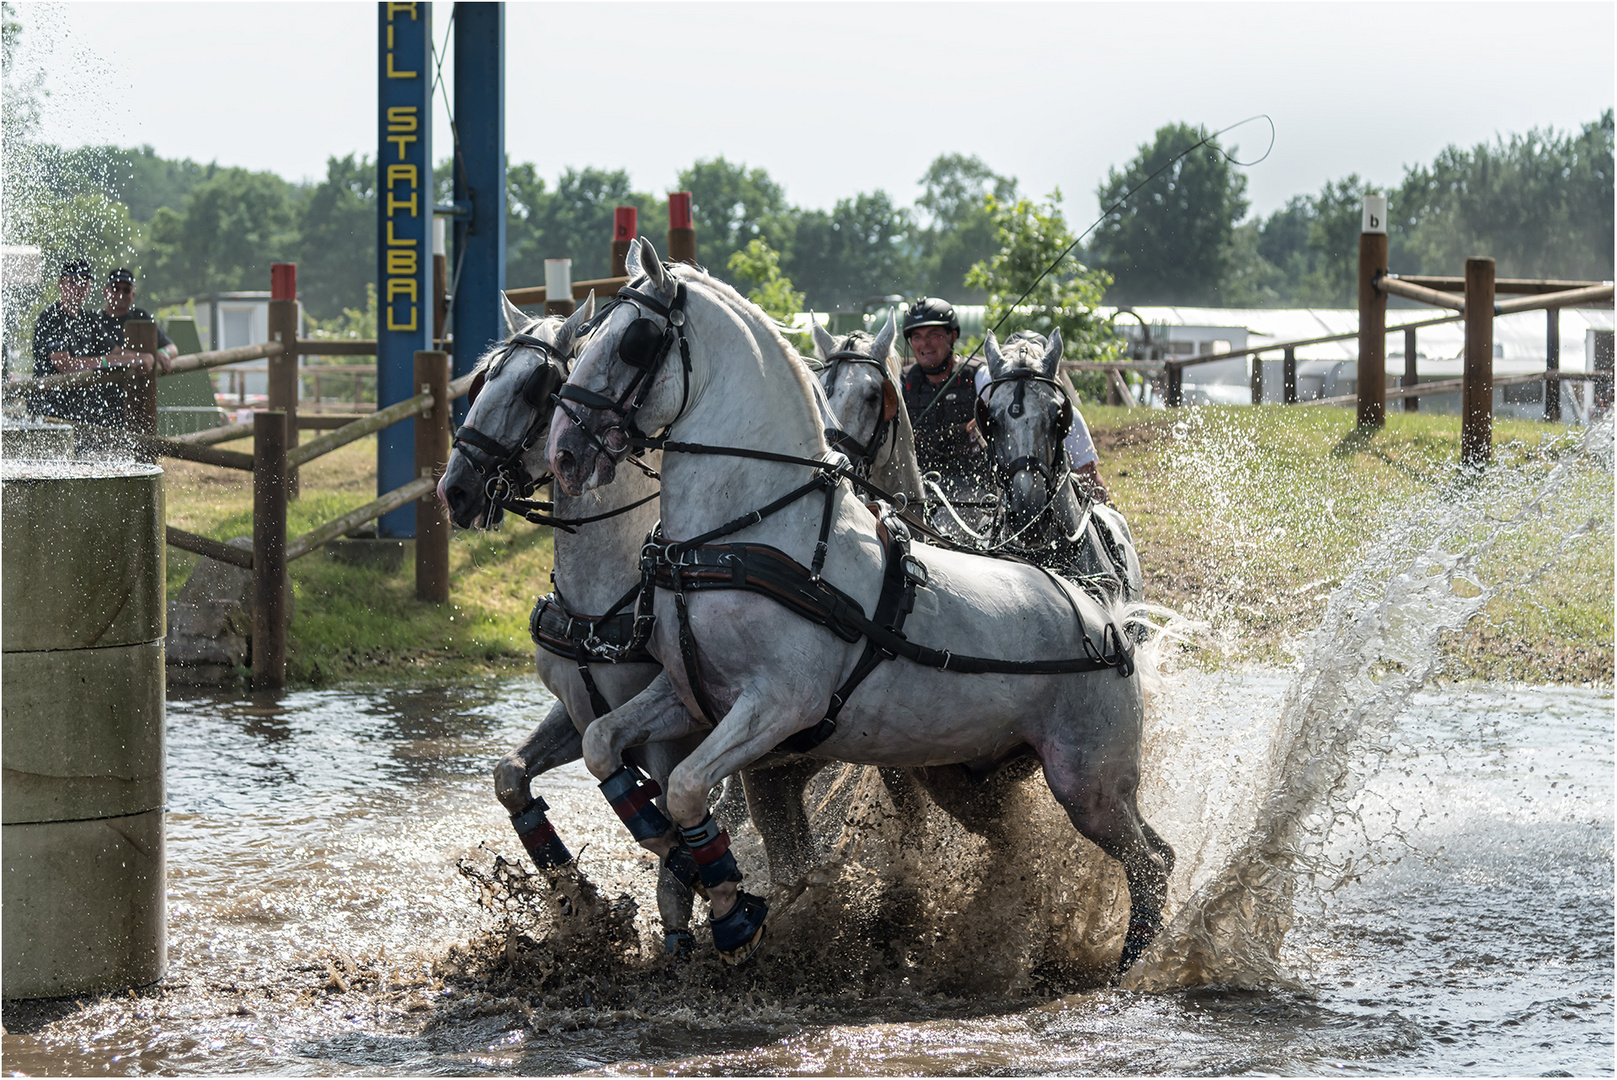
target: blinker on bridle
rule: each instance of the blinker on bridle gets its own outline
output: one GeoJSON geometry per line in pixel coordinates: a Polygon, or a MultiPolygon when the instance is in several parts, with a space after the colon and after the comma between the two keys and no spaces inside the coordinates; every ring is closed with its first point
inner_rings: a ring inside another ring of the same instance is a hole
{"type": "Polygon", "coordinates": [[[616,357],[635,373],[617,401],[600,392],[566,382],[552,396],[558,408],[591,442],[597,450],[616,462],[638,445],[644,446],[648,438],[634,420],[655,381],[655,376],[675,344],[679,344],[684,375],[682,401],[674,420],[683,414],[688,399],[691,364],[688,341],[685,337],[687,285],[677,281],[673,300],[667,305],[638,288],[648,279],[642,277],[620,290],[616,297],[577,332],[580,339],[607,318],[617,305],[628,303],[662,317],[664,325],[643,314],[630,322],[616,341],[616,357]],[[620,421],[597,433],[569,406],[569,402],[617,416],[620,421]]]}
{"type": "MultiPolygon", "coordinates": [[[[846,455],[861,475],[868,475],[873,466],[876,454],[885,443],[897,422],[895,409],[891,415],[883,415],[868,440],[861,444],[854,435],[838,427],[825,427],[824,434],[832,448],[846,455]]],[[[896,390],[891,387],[889,374],[885,366],[870,355],[851,350],[840,350],[826,357],[825,373],[830,376],[825,386],[828,396],[834,388],[837,368],[844,363],[861,364],[875,367],[881,375],[884,388],[884,414],[886,410],[886,395],[890,393],[896,396],[896,390]]]]}
{"type": "MultiPolygon", "coordinates": [[[[484,483],[486,495],[491,503],[503,511],[509,503],[528,498],[542,481],[531,479],[521,467],[521,460],[548,427],[549,413],[544,408],[566,376],[548,343],[526,334],[519,333],[506,340],[500,356],[489,365],[502,364],[519,348],[531,349],[540,355],[540,361],[524,380],[519,396],[535,410],[535,416],[516,445],[508,446],[465,423],[455,433],[453,445],[467,453],[467,459],[484,483]]],[[[468,396],[471,405],[486,380],[486,367],[474,381],[468,396]]]]}

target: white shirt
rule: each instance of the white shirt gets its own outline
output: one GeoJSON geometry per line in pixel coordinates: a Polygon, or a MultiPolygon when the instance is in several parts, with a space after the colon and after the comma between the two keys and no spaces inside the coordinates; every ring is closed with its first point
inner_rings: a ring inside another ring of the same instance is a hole
{"type": "MultiPolygon", "coordinates": [[[[1098,461],[1098,456],[1086,423],[1074,402],[1072,424],[1064,441],[1070,468],[1076,470],[1098,461]]],[[[976,373],[975,386],[979,398],[985,398],[988,385],[992,379],[985,363],[976,373]]]]}

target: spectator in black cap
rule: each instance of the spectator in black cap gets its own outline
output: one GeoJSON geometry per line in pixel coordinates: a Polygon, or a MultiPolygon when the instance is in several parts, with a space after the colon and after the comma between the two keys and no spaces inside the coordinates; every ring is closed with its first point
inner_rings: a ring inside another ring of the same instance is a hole
{"type": "MultiPolygon", "coordinates": [[[[73,258],[62,265],[58,281],[59,299],[41,312],[36,322],[33,339],[34,374],[40,376],[113,367],[109,356],[123,347],[122,328],[101,311],[84,309],[93,278],[88,261],[73,258]]],[[[114,383],[98,384],[30,394],[29,405],[33,412],[111,427],[127,426],[122,389],[114,383]]]]}
{"type": "MultiPolygon", "coordinates": [[[[106,286],[104,314],[116,323],[121,342],[126,341],[125,324],[133,320],[157,322],[146,310],[133,306],[134,290],[134,275],[128,268],[118,268],[109,273],[106,286]]],[[[158,348],[155,360],[164,372],[169,371],[173,360],[178,356],[178,348],[158,325],[158,348]]],[[[137,363],[146,370],[150,370],[155,358],[149,354],[136,352],[121,347],[109,355],[109,361],[115,363],[137,363]]]]}

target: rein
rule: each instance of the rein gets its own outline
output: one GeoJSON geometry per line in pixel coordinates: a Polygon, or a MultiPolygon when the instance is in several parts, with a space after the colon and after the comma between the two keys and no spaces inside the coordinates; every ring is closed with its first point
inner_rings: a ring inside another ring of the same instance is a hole
{"type": "MultiPolygon", "coordinates": [[[[666,306],[639,291],[642,277],[618,295],[667,319],[660,335],[645,317],[633,321],[617,343],[618,357],[638,372],[616,402],[599,392],[566,384],[555,397],[616,415],[620,421],[605,434],[617,433],[622,446],[615,451],[568,409],[563,411],[613,461],[635,450],[660,449],[666,454],[720,455],[802,465],[812,470],[811,479],[760,507],[689,539],[669,541],[657,526],[641,550],[642,579],[635,602],[632,634],[626,647],[643,648],[655,627],[655,599],[659,588],[674,594],[679,646],[689,688],[703,719],[712,727],[720,722],[700,670],[686,592],[706,588],[739,588],[762,593],[852,642],[864,637],[866,650],[850,675],[832,696],[826,716],[814,727],[793,735],[781,748],[807,752],[836,732],[836,715],[862,680],[883,660],[904,657],[924,666],[967,673],[1060,674],[1116,669],[1124,678],[1134,674],[1132,643],[1111,619],[1100,628],[1100,646],[1093,644],[1076,600],[1052,572],[1039,567],[1068,601],[1077,620],[1085,656],[1056,660],[1015,660],[959,655],[910,642],[902,633],[903,618],[914,606],[914,588],[928,584],[925,566],[908,553],[908,532],[894,516],[878,523],[878,532],[888,533],[883,585],[873,620],[856,601],[822,579],[838,490],[845,479],[854,487],[885,495],[857,474],[847,458],[834,451],[822,460],[771,451],[668,440],[666,434],[686,411],[692,362],[685,332],[686,284],[677,280],[674,300],[666,306]],[[815,550],[806,569],[781,550],[766,545],[713,543],[763,521],[817,491],[824,499],[815,550]],[[685,392],[679,409],[661,437],[647,437],[633,422],[658,371],[676,340],[680,343],[685,392]]],[[[603,620],[629,603],[626,595],[603,620]]]]}

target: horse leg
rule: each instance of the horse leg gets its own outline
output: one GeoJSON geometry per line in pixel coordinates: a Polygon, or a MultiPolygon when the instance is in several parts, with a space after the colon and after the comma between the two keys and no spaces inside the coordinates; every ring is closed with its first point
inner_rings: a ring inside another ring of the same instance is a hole
{"type": "Polygon", "coordinates": [[[565,706],[558,701],[525,741],[497,764],[493,773],[496,795],[511,815],[511,820],[525,848],[541,870],[557,869],[571,862],[572,857],[544,814],[548,807],[543,800],[531,795],[530,782],[533,777],[582,757],[582,740],[565,706]]]}
{"type": "Polygon", "coordinates": [[[825,761],[807,759],[774,766],[748,768],[739,773],[754,823],[764,843],[771,878],[778,882],[794,879],[807,871],[812,863],[814,845],[811,827],[804,803],[804,793],[809,780],[825,766],[825,761]]]}
{"type": "Polygon", "coordinates": [[[1038,759],[1030,754],[1010,760],[984,775],[962,764],[912,769],[913,776],[935,803],[965,829],[998,848],[1009,843],[1004,805],[1018,783],[1033,774],[1039,767],[1038,759]]]}
{"type": "MultiPolygon", "coordinates": [[[[694,893],[690,883],[680,880],[665,857],[660,862],[656,895],[659,912],[664,928],[664,945],[666,953],[674,957],[687,957],[695,944],[690,928],[694,904],[694,893]]],[[[670,773],[688,749],[682,743],[658,741],[645,744],[640,750],[648,772],[664,786],[670,773]]],[[[666,795],[657,800],[666,813],[666,795]]]]}
{"type": "Polygon", "coordinates": [[[1174,857],[1171,847],[1143,821],[1137,806],[1138,768],[1134,761],[1092,761],[1075,752],[1044,755],[1045,781],[1077,830],[1123,866],[1129,890],[1130,916],[1115,980],[1131,967],[1159,931],[1174,857]]]}
{"type": "Polygon", "coordinates": [[[768,701],[754,690],[744,690],[715,730],[675,768],[669,779],[668,808],[697,866],[710,904],[710,923],[716,948],[731,963],[741,963],[755,951],[763,935],[768,906],[763,899],[737,889],[743,877],[729,848],[729,836],[714,822],[706,807],[706,794],[719,780],[752,765],[811,719],[807,716],[795,716],[784,700],[768,701]]]}
{"type": "Polygon", "coordinates": [[[912,771],[899,768],[881,767],[878,772],[897,813],[903,834],[908,838],[924,825],[926,812],[926,799],[918,782],[912,771]]]}

